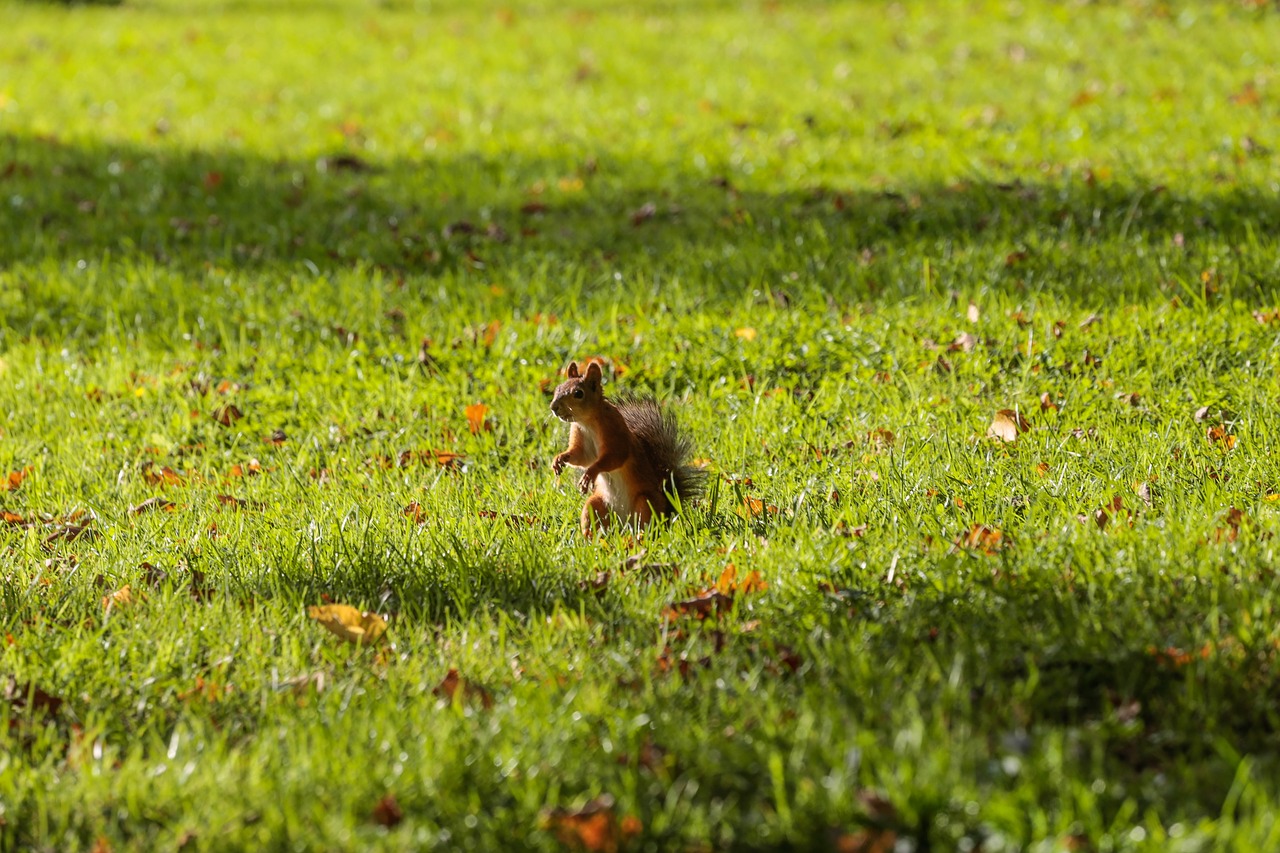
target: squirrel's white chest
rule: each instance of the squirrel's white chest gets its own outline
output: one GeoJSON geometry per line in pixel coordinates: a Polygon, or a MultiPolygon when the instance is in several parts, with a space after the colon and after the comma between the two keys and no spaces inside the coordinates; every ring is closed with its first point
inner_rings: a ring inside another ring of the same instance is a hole
{"type": "MultiPolygon", "coordinates": [[[[621,469],[598,474],[594,485],[601,493],[612,512],[623,519],[629,517],[633,509],[631,499],[622,476],[621,469]]],[[[583,442],[584,456],[593,461],[599,458],[599,447],[594,433],[583,425],[575,423],[570,429],[579,431],[583,442]]]]}

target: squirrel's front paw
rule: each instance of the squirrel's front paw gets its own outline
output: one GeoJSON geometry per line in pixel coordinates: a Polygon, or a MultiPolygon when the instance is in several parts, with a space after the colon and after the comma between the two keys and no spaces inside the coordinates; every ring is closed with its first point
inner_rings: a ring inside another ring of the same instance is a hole
{"type": "Polygon", "coordinates": [[[567,463],[568,453],[563,453],[556,456],[553,462],[553,474],[558,477],[560,475],[567,463]]]}
{"type": "Polygon", "coordinates": [[[578,487],[583,494],[587,494],[591,492],[594,486],[596,475],[591,469],[587,469],[579,480],[578,487]]]}

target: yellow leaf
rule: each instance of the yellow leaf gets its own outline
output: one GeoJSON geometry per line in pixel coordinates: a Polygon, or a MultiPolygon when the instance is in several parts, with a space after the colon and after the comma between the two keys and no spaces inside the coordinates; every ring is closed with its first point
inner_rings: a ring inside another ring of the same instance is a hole
{"type": "Polygon", "coordinates": [[[995,415],[992,422],[987,431],[987,436],[997,438],[1005,442],[1011,442],[1015,441],[1019,433],[1024,432],[1029,428],[1029,423],[1020,413],[1010,409],[1000,409],[995,415]]]}
{"type": "Polygon", "coordinates": [[[752,327],[744,327],[735,330],[735,335],[740,338],[748,342],[753,341],[757,338],[757,330],[752,327]]]}
{"type": "Polygon", "coordinates": [[[382,637],[387,627],[386,622],[375,612],[362,612],[351,606],[342,604],[333,604],[322,606],[310,606],[307,614],[331,632],[347,641],[363,645],[372,644],[382,637]]]}

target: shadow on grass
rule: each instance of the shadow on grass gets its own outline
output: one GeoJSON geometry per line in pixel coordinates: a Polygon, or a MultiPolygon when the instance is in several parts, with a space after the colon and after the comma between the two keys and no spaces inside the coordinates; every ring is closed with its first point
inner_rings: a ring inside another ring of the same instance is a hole
{"type": "MultiPolygon", "coordinates": [[[[733,298],[748,284],[805,294],[861,299],[920,291],[922,260],[973,256],[975,284],[997,288],[1038,290],[1078,298],[1104,291],[1155,289],[1160,283],[1119,274],[1139,245],[1176,267],[1191,257],[1265,239],[1280,227],[1280,199],[1257,188],[1232,186],[1211,195],[1189,195],[1139,182],[907,185],[881,190],[816,186],[776,193],[738,189],[728,179],[604,157],[577,162],[469,154],[380,163],[345,154],[311,160],[273,160],[230,152],[211,153],[132,145],[82,145],[8,134],[0,142],[0,267],[91,264],[122,259],[188,276],[217,271],[268,269],[304,276],[356,269],[381,271],[390,278],[472,276],[478,281],[506,272],[573,274],[605,284],[617,268],[678,279],[704,299],[733,298]]],[[[26,301],[3,309],[10,326],[38,325],[37,308],[56,321],[60,307],[35,287],[26,301]]],[[[1244,288],[1260,286],[1248,269],[1239,278],[1244,288]]]]}

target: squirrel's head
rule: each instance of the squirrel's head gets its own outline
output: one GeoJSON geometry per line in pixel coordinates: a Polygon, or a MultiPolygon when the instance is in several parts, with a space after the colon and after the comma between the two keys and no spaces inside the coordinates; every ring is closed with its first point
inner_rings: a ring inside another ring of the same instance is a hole
{"type": "Polygon", "coordinates": [[[552,412],[562,420],[571,422],[581,420],[599,405],[603,397],[601,368],[597,362],[588,363],[585,375],[580,372],[577,363],[573,362],[569,365],[567,373],[568,379],[556,388],[551,405],[552,412]]]}

